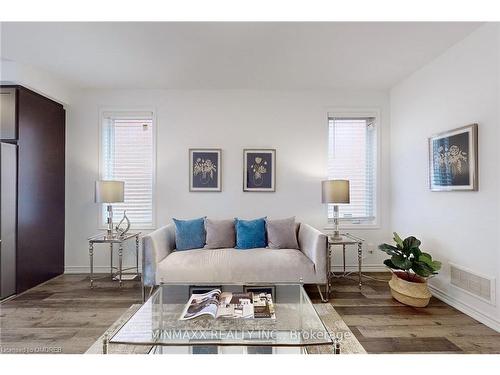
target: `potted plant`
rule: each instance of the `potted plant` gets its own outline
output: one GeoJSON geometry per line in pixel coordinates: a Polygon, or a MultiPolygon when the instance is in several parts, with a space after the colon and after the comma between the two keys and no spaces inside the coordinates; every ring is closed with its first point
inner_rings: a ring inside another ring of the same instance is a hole
{"type": "Polygon", "coordinates": [[[431,255],[420,250],[421,241],[412,236],[405,238],[403,241],[398,234],[394,232],[394,241],[396,246],[384,243],[378,248],[392,257],[383,262],[392,271],[392,277],[389,283],[392,296],[398,301],[404,304],[417,307],[425,307],[429,302],[431,295],[428,289],[427,280],[434,275],[436,275],[441,267],[441,262],[433,260],[431,255]]]}

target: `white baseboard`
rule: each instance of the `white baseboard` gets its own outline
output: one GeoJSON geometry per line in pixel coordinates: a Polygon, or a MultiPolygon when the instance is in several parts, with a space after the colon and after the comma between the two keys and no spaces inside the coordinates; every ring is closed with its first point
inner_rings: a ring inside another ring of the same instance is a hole
{"type": "Polygon", "coordinates": [[[433,295],[437,298],[453,307],[467,315],[475,319],[489,327],[495,331],[500,332],[500,321],[494,319],[466,303],[460,301],[454,297],[451,296],[442,290],[434,286],[429,285],[429,289],[433,295]]]}
{"type": "MultiPolygon", "coordinates": [[[[90,266],[66,266],[64,272],[64,273],[69,274],[86,274],[90,273],[90,266]]],[[[109,274],[110,272],[110,267],[108,266],[94,266],[93,272],[97,274],[100,273],[109,274]]],[[[124,265],[123,268],[133,267],[131,266],[130,266],[124,265]]],[[[139,271],[142,272],[141,267],[139,264],[139,271]]],[[[134,269],[135,271],[135,267],[134,265],[134,269]]]]}
{"type": "MultiPolygon", "coordinates": [[[[90,273],[90,266],[66,266],[64,272],[68,274],[90,273]]],[[[387,268],[385,266],[377,264],[370,265],[366,265],[362,264],[362,272],[387,272],[387,268]]],[[[109,266],[94,266],[94,273],[109,273],[109,266]]],[[[358,272],[358,265],[346,265],[346,271],[351,272],[358,272]]],[[[337,272],[343,272],[343,268],[342,264],[337,266],[332,266],[332,271],[337,272]]]]}
{"type": "MultiPolygon", "coordinates": [[[[64,274],[86,274],[90,273],[90,267],[88,266],[65,266],[64,274]]],[[[94,266],[94,273],[109,273],[110,271],[109,266],[94,266]]]]}
{"type": "MultiPolygon", "coordinates": [[[[90,266],[66,266],[64,273],[71,274],[90,273],[90,266]]],[[[375,264],[371,265],[362,265],[362,272],[387,272],[387,268],[382,265],[375,264]]],[[[94,266],[94,273],[109,273],[109,266],[94,266]]],[[[358,265],[346,265],[346,271],[351,272],[358,272],[358,265]]],[[[332,266],[332,271],[337,272],[343,272],[343,266],[339,266],[332,266]]],[[[125,268],[129,266],[124,266],[125,268]]],[[[141,270],[141,267],[138,268],[141,270]]]]}
{"type": "MultiPolygon", "coordinates": [[[[387,267],[383,265],[377,264],[363,264],[362,267],[362,272],[388,272],[387,267]]],[[[346,271],[349,272],[357,272],[358,270],[358,266],[357,264],[355,265],[346,265],[346,271]]],[[[335,272],[342,272],[343,270],[343,266],[341,265],[336,265],[332,266],[332,271],[335,272]]]]}

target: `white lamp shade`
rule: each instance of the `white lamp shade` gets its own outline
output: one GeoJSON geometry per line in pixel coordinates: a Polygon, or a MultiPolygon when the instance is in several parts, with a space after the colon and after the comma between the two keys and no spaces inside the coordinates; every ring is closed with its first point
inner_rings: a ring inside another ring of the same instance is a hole
{"type": "Polygon", "coordinates": [[[124,202],[124,181],[118,181],[100,180],[95,182],[95,203],[115,203],[124,202]]]}
{"type": "Polygon", "coordinates": [[[350,189],[349,180],[328,180],[326,181],[322,181],[322,203],[346,204],[350,203],[350,189]]]}

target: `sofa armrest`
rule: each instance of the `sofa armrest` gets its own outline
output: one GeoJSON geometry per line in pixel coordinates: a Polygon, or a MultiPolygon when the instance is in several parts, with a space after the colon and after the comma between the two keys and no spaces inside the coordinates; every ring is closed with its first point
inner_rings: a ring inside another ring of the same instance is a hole
{"type": "Polygon", "coordinates": [[[316,272],[318,275],[320,280],[326,279],[327,265],[326,259],[327,255],[327,236],[318,230],[307,224],[301,224],[299,229],[298,238],[299,245],[302,252],[314,263],[316,272]]]}
{"type": "Polygon", "coordinates": [[[151,286],[156,285],[156,271],[158,263],[171,253],[175,248],[175,228],[173,224],[168,225],[160,228],[146,235],[142,239],[142,243],[143,255],[142,259],[143,279],[143,285],[151,286]]]}

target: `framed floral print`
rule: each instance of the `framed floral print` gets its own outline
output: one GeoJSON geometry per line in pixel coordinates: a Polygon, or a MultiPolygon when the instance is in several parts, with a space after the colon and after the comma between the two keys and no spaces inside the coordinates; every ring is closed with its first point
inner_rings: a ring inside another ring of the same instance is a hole
{"type": "Polygon", "coordinates": [[[243,167],[244,171],[243,176],[243,191],[250,192],[275,192],[276,158],[276,150],[272,149],[243,149],[243,167]]]}
{"type": "Polygon", "coordinates": [[[478,124],[472,124],[459,128],[437,134],[429,138],[429,177],[430,189],[433,191],[452,191],[461,190],[478,191],[478,124]]]}
{"type": "Polygon", "coordinates": [[[190,162],[189,177],[189,191],[194,192],[218,192],[222,191],[221,182],[221,149],[207,149],[202,148],[198,149],[189,149],[189,158],[190,162]]]}

